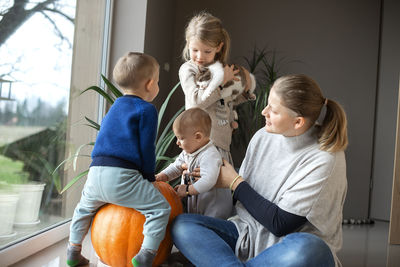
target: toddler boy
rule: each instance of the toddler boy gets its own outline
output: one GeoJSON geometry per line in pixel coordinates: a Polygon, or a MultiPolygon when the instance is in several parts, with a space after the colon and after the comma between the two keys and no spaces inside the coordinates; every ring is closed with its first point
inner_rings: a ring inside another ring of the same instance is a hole
{"type": "Polygon", "coordinates": [[[159,65],[153,57],[142,53],[129,52],[119,59],[113,71],[113,78],[123,91],[124,95],[116,100],[104,118],[101,125],[92,154],[92,161],[80,201],[75,209],[71,224],[67,260],[68,266],[79,266],[88,264],[88,260],[81,255],[81,244],[90,227],[92,219],[99,208],[107,203],[133,208],[142,213],[146,218],[143,230],[144,239],[140,251],[132,260],[133,266],[151,266],[161,241],[164,237],[170,212],[169,204],[160,192],[155,188],[151,182],[155,181],[155,144],[158,117],[156,108],[150,102],[158,95],[159,65]]]}

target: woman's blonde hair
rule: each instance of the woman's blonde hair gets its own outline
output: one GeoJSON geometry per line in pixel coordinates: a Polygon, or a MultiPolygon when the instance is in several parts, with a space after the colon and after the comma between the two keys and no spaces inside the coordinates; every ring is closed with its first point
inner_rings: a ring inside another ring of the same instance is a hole
{"type": "Polygon", "coordinates": [[[323,107],[326,106],[326,112],[321,126],[320,127],[319,137],[320,149],[329,152],[333,152],[345,150],[348,144],[347,129],[347,120],[346,115],[341,105],[333,100],[324,97],[318,84],[312,79],[305,75],[300,74],[296,75],[289,75],[281,77],[275,81],[273,87],[274,91],[280,98],[284,106],[290,109],[300,116],[308,119],[310,124],[314,125],[319,117],[323,107]]]}
{"type": "Polygon", "coordinates": [[[224,64],[227,62],[230,46],[230,38],[228,32],[223,28],[221,20],[206,12],[201,12],[193,17],[189,22],[186,27],[185,34],[186,44],[183,50],[182,55],[183,59],[187,61],[190,60],[189,46],[190,40],[198,40],[212,47],[218,47],[223,41],[223,45],[220,52],[215,55],[215,60],[217,60],[224,64]]]}

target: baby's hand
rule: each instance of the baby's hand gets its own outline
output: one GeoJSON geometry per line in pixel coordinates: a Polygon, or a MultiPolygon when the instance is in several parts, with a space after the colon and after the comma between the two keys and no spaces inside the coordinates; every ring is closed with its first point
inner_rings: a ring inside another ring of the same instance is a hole
{"type": "Polygon", "coordinates": [[[168,180],[168,176],[164,173],[160,173],[155,176],[156,180],[156,181],[160,181],[167,182],[168,180]]]}

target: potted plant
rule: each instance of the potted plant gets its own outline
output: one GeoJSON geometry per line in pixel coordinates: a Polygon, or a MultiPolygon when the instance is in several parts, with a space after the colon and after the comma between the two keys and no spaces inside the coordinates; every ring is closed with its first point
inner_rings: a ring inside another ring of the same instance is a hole
{"type": "MultiPolygon", "coordinates": [[[[6,238],[14,236],[17,232],[13,232],[13,226],[19,195],[11,190],[10,186],[6,182],[2,180],[0,183],[0,214],[2,214],[2,218],[0,221],[0,238],[6,238]]],[[[4,171],[0,171],[2,174],[0,177],[4,177],[4,171]]],[[[3,161],[2,156],[0,156],[0,161],[3,161]]]]}
{"type": "Polygon", "coordinates": [[[249,71],[255,75],[257,83],[257,86],[255,91],[256,97],[256,101],[248,101],[241,104],[237,107],[238,119],[239,127],[233,133],[232,138],[231,151],[234,162],[236,166],[240,166],[245,154],[248,144],[253,136],[264,124],[264,119],[261,113],[267,104],[269,92],[272,85],[279,77],[280,67],[284,60],[283,58],[277,59],[275,51],[269,51],[265,48],[261,49],[254,47],[251,56],[244,58],[249,68],[249,71]]]}
{"type": "MultiPolygon", "coordinates": [[[[7,217],[7,225],[8,229],[7,232],[10,232],[8,224],[12,221],[15,226],[22,226],[31,225],[39,223],[39,212],[45,183],[41,183],[29,181],[29,175],[27,172],[23,171],[24,163],[20,161],[13,160],[4,156],[0,155],[1,166],[0,175],[2,183],[1,204],[1,209],[7,209],[8,212],[2,210],[2,214],[7,217]]],[[[0,229],[4,229],[1,226],[0,229]]]]}

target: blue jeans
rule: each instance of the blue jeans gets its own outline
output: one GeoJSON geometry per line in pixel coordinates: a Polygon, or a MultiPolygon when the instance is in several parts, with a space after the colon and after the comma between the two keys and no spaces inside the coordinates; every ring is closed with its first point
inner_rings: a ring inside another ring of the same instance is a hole
{"type": "Polygon", "coordinates": [[[294,266],[320,267],[325,266],[335,266],[334,259],[330,249],[324,241],[318,237],[312,234],[299,232],[290,234],[286,236],[278,243],[266,249],[258,255],[243,264],[235,255],[235,246],[239,234],[235,226],[232,222],[196,214],[182,214],[177,217],[172,226],[172,237],[175,245],[185,256],[189,260],[196,266],[216,266],[220,267],[227,266],[252,266],[256,267],[265,266],[279,267],[294,266]]]}

